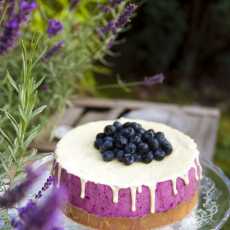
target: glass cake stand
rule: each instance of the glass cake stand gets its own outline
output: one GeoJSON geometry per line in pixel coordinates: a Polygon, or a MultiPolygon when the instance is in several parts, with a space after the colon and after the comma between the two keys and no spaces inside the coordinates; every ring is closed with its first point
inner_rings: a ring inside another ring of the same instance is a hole
{"type": "MultiPolygon", "coordinates": [[[[220,229],[228,219],[230,215],[230,181],[224,174],[221,169],[216,166],[212,163],[201,159],[201,163],[203,170],[203,177],[200,184],[199,202],[192,212],[181,221],[177,223],[160,228],[160,230],[207,230],[220,229]]],[[[52,161],[52,157],[48,156],[39,161],[35,162],[33,166],[36,168],[42,166],[46,165],[46,170],[42,177],[28,193],[27,199],[32,198],[34,193],[36,193],[43,185],[50,172],[50,162],[52,161]]],[[[67,230],[85,230],[89,229],[74,222],[70,219],[60,213],[60,224],[67,230]]]]}

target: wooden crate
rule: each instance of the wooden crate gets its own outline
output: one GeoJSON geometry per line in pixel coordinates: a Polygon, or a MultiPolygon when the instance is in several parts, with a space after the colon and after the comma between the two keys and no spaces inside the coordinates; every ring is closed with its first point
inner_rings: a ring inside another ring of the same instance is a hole
{"type": "Polygon", "coordinates": [[[59,133],[70,129],[81,124],[93,121],[115,119],[123,116],[127,116],[133,118],[143,119],[162,122],[180,130],[192,137],[198,144],[199,149],[203,158],[208,159],[212,159],[214,153],[219,119],[220,115],[219,110],[210,108],[195,106],[180,106],[172,104],[155,103],[127,100],[111,100],[105,99],[83,98],[77,97],[73,99],[72,106],[66,109],[66,110],[62,117],[56,115],[51,118],[49,123],[44,130],[42,130],[41,135],[37,138],[33,144],[40,152],[45,152],[54,151],[57,139],[49,140],[50,131],[54,122],[58,120],[58,126],[59,133]]]}

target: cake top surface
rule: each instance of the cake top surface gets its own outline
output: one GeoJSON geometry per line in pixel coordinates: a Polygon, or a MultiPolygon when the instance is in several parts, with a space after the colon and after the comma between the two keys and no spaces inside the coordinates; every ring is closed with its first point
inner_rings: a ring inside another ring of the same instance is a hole
{"type": "Polygon", "coordinates": [[[149,164],[138,162],[132,165],[126,166],[118,161],[104,162],[98,150],[94,146],[95,137],[98,133],[102,132],[105,126],[115,122],[111,120],[92,122],[79,126],[66,134],[59,142],[56,149],[56,160],[63,169],[67,170],[67,172],[77,176],[86,181],[90,181],[92,182],[125,188],[132,186],[137,186],[144,185],[151,186],[155,183],[173,179],[184,176],[194,164],[195,159],[198,159],[199,155],[196,143],[191,138],[179,131],[163,124],[154,122],[121,118],[119,120],[122,124],[128,121],[140,123],[144,127],[142,128],[163,132],[172,145],[173,146],[173,150],[172,154],[166,157],[161,161],[153,161],[149,164]]]}

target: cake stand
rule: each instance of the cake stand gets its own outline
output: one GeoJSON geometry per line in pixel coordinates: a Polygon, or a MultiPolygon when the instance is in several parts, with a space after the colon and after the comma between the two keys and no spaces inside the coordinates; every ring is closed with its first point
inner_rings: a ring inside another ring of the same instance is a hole
{"type": "MultiPolygon", "coordinates": [[[[190,214],[181,221],[177,223],[167,226],[160,228],[160,230],[207,230],[220,229],[228,219],[230,215],[230,183],[229,179],[225,176],[221,169],[216,166],[212,163],[201,159],[201,163],[203,170],[203,177],[200,184],[200,189],[199,202],[190,214]]],[[[33,165],[34,168],[43,167],[45,166],[46,170],[42,176],[39,180],[28,193],[28,195],[21,205],[27,200],[32,198],[35,193],[40,190],[50,173],[52,158],[51,156],[45,156],[42,160],[36,161],[33,165]]],[[[91,228],[85,227],[75,223],[70,219],[65,216],[60,211],[59,215],[60,225],[62,226],[67,230],[86,230],[91,228]]],[[[46,198],[44,196],[42,199],[46,198]]],[[[46,194],[48,195],[49,191],[46,194]]]]}

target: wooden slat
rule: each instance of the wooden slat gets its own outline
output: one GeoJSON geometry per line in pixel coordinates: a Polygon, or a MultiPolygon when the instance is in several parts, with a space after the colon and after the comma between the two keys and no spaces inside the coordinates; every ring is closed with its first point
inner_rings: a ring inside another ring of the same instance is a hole
{"type": "Polygon", "coordinates": [[[127,108],[123,107],[116,107],[118,108],[111,109],[111,110],[108,114],[107,119],[111,120],[116,119],[121,115],[119,114],[122,114],[125,110],[127,108]]]}
{"type": "Polygon", "coordinates": [[[67,109],[64,113],[59,123],[58,124],[58,125],[73,126],[77,121],[78,119],[79,121],[80,117],[84,110],[83,108],[75,107],[71,107],[67,109]]]}
{"type": "Polygon", "coordinates": [[[213,116],[218,117],[220,116],[220,113],[218,109],[211,108],[203,106],[196,106],[198,105],[192,106],[179,106],[175,104],[171,104],[154,102],[155,103],[143,101],[116,99],[111,100],[109,99],[84,98],[79,98],[78,96],[76,101],[74,96],[73,98],[73,103],[75,106],[84,107],[106,108],[113,108],[119,106],[133,109],[146,108],[161,108],[169,110],[174,109],[181,109],[185,111],[186,112],[199,115],[200,114],[213,116]]]}
{"type": "Polygon", "coordinates": [[[102,120],[107,120],[108,118],[108,112],[97,112],[89,111],[91,112],[87,112],[80,120],[77,124],[78,125],[80,125],[88,122],[102,120]]]}

